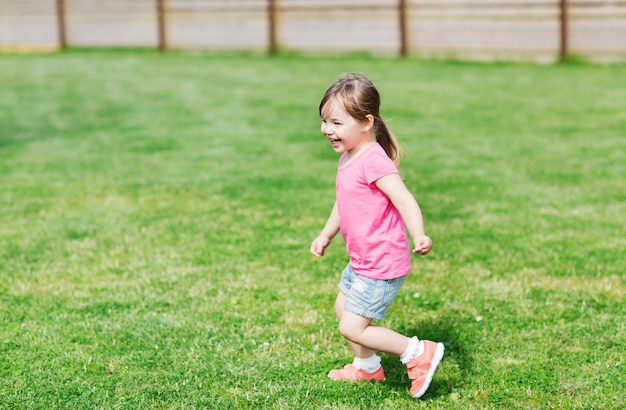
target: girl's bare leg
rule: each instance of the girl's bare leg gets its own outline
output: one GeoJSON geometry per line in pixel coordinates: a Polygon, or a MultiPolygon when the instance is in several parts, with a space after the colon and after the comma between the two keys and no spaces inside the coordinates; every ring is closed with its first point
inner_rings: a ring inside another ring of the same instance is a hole
{"type": "MultiPolygon", "coordinates": [[[[375,352],[370,349],[353,342],[351,340],[347,339],[350,347],[353,352],[354,356],[358,358],[368,358],[372,356],[375,352]]],[[[341,292],[339,292],[336,299],[335,306],[335,310],[338,322],[342,323],[341,322],[342,317],[344,312],[344,305],[346,300],[346,296],[341,292]]]]}
{"type": "Polygon", "coordinates": [[[340,333],[347,339],[355,357],[360,358],[370,358],[376,351],[394,354],[398,356],[402,355],[407,348],[409,340],[408,338],[389,329],[377,326],[371,324],[372,319],[367,318],[345,311],[343,307],[347,297],[341,292],[339,292],[335,304],[335,309],[339,325],[340,333]]]}

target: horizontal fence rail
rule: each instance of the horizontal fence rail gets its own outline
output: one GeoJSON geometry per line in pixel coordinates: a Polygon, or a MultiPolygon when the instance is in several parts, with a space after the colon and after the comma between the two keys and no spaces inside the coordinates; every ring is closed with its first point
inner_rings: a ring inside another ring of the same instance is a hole
{"type": "Polygon", "coordinates": [[[0,50],[32,50],[90,46],[123,47],[156,47],[160,49],[261,50],[273,53],[283,50],[299,50],[305,52],[367,51],[375,54],[418,55],[428,57],[499,59],[565,60],[574,55],[594,60],[626,61],[626,0],[322,0],[0,0],[0,50]]]}

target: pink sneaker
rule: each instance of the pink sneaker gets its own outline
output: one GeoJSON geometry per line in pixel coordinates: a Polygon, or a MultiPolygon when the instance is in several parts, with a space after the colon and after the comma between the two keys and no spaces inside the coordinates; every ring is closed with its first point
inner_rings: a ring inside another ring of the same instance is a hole
{"type": "Polygon", "coordinates": [[[432,380],[434,373],[442,358],[444,353],[444,344],[425,340],[423,342],[424,350],[422,354],[408,362],[407,367],[408,375],[412,382],[410,393],[413,398],[420,398],[426,392],[432,380]]]}
{"type": "Polygon", "coordinates": [[[337,370],[332,370],[328,373],[328,377],[335,380],[346,380],[350,381],[367,380],[381,381],[385,380],[384,370],[381,365],[375,372],[370,373],[360,369],[356,369],[353,364],[347,364],[343,369],[337,370]]]}

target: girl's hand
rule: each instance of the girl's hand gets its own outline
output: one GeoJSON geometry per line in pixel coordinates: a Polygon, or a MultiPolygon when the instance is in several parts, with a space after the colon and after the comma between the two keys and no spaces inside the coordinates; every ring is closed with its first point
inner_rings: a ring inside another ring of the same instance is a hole
{"type": "Polygon", "coordinates": [[[324,255],[326,247],[330,244],[331,240],[330,238],[323,236],[319,235],[321,236],[316,237],[313,241],[310,248],[310,252],[315,256],[319,258],[319,257],[324,255]]]}
{"type": "Polygon", "coordinates": [[[413,239],[415,240],[414,241],[415,246],[413,250],[413,253],[421,255],[426,255],[431,249],[433,244],[431,238],[425,235],[413,239]]]}

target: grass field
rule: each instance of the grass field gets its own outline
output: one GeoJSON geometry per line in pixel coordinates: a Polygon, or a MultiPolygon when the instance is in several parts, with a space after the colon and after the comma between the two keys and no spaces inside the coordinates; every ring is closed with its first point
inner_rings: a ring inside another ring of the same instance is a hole
{"type": "Polygon", "coordinates": [[[626,66],[486,64],[368,58],[364,56],[326,57],[167,54],[145,51],[76,51],[59,54],[0,55],[0,409],[419,409],[624,409],[626,286],[626,66]],[[347,260],[342,241],[336,238],[326,257],[317,260],[307,252],[310,242],[323,226],[334,199],[335,154],[320,134],[317,106],[326,87],[343,71],[361,71],[376,83],[382,95],[382,113],[407,152],[400,171],[423,208],[427,231],[436,244],[428,257],[413,257],[413,271],[382,324],[409,335],[445,342],[446,356],[423,400],[410,399],[405,369],[395,357],[383,355],[386,382],[354,384],[329,381],[327,372],[352,360],[346,343],[337,332],[332,309],[339,274],[347,260]]]}

